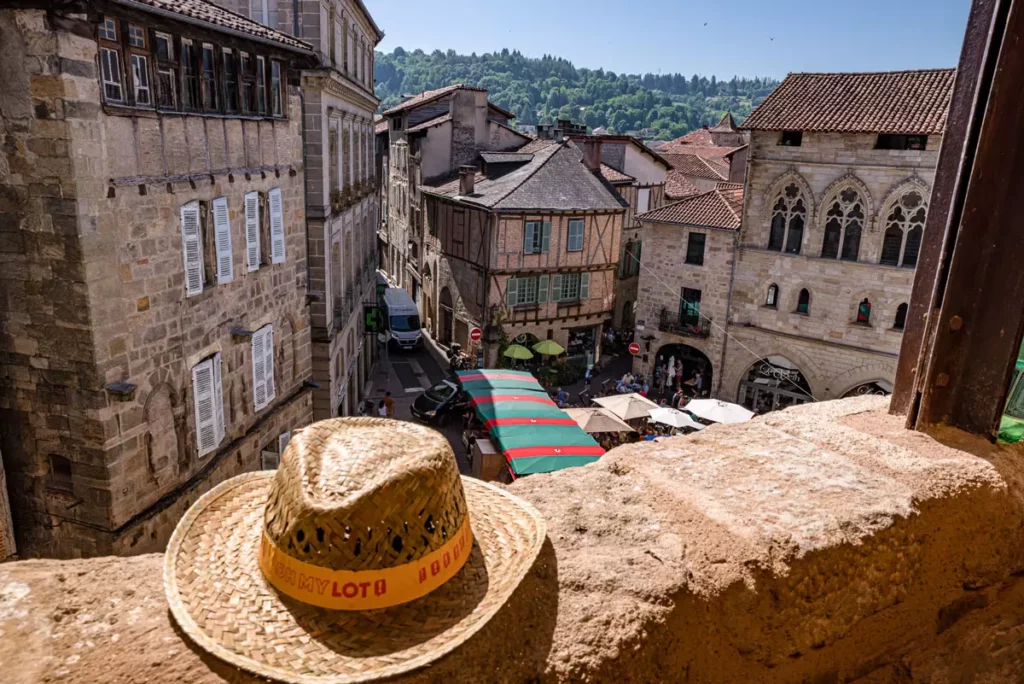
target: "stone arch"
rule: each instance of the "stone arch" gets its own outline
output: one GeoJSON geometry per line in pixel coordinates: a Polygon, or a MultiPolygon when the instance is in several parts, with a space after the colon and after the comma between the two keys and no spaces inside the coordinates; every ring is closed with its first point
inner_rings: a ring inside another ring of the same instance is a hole
{"type": "MultiPolygon", "coordinates": [[[[809,309],[806,315],[814,315],[815,303],[815,290],[809,283],[799,280],[783,289],[780,285],[778,296],[779,296],[778,310],[790,314],[797,313],[801,292],[806,289],[810,296],[809,309]]],[[[765,295],[769,286],[778,281],[766,281],[760,294],[765,295]]]]}
{"type": "Polygon", "coordinates": [[[816,396],[811,387],[804,370],[787,355],[776,354],[754,360],[741,374],[737,397],[738,403],[755,412],[761,414],[791,406],[815,401],[816,396]]]}
{"type": "Polygon", "coordinates": [[[777,197],[791,183],[795,183],[800,189],[807,203],[807,223],[804,227],[803,238],[801,244],[801,253],[805,253],[806,248],[811,244],[809,240],[814,222],[812,218],[816,216],[817,205],[815,195],[806,179],[796,169],[791,168],[774,179],[761,199],[761,208],[757,225],[766,229],[770,226],[772,218],[772,208],[777,197]]]}
{"type": "MultiPolygon", "coordinates": [[[[926,217],[930,206],[930,197],[931,189],[923,179],[915,174],[895,184],[890,188],[881,204],[875,217],[878,236],[871,243],[872,253],[869,260],[879,263],[882,256],[884,239],[890,213],[907,193],[911,191],[916,191],[920,193],[923,199],[922,203],[926,217]]],[[[901,247],[907,242],[907,235],[903,234],[901,247]]],[[[899,260],[901,264],[903,260],[903,252],[901,248],[899,260]]],[[[921,225],[922,231],[924,223],[922,221],[921,225]]],[[[918,235],[919,239],[921,235],[919,231],[918,235]]]]}
{"type": "Polygon", "coordinates": [[[864,234],[874,233],[876,211],[873,198],[866,184],[853,172],[848,172],[835,180],[825,189],[817,206],[817,211],[815,215],[814,226],[816,230],[823,234],[826,221],[826,214],[829,206],[842,190],[849,188],[855,189],[861,197],[864,204],[864,211],[865,219],[864,234]]]}
{"type": "Polygon", "coordinates": [[[740,385],[751,365],[760,360],[772,356],[780,356],[786,358],[800,369],[811,389],[811,393],[816,400],[821,400],[826,394],[824,381],[819,367],[814,361],[787,338],[773,335],[760,335],[755,338],[735,338],[736,346],[730,344],[726,356],[726,367],[722,369],[721,381],[718,385],[720,397],[729,401],[740,399],[740,385]]]}
{"type": "Polygon", "coordinates": [[[871,328],[879,328],[881,319],[883,315],[888,316],[888,312],[881,309],[883,302],[887,301],[884,296],[884,292],[880,290],[871,290],[866,289],[853,291],[848,306],[848,312],[846,320],[851,323],[855,323],[857,319],[857,315],[860,303],[866,298],[871,306],[871,311],[869,324],[871,328]]]}
{"type": "Polygon", "coordinates": [[[175,389],[169,382],[161,381],[149,393],[143,407],[143,418],[146,424],[146,431],[143,437],[141,449],[147,465],[150,477],[158,483],[176,468],[180,468],[183,451],[184,412],[179,410],[180,403],[175,389]]]}
{"type": "Polygon", "coordinates": [[[883,362],[863,365],[851,370],[845,371],[830,379],[824,389],[827,399],[833,399],[841,397],[863,385],[880,382],[892,385],[895,375],[895,359],[891,362],[883,362]]]}

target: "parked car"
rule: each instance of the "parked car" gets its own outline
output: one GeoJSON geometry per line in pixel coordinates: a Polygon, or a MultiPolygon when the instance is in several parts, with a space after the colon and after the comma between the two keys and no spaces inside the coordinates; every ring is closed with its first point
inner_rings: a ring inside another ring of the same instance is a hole
{"type": "Polygon", "coordinates": [[[448,422],[453,416],[459,418],[468,406],[468,398],[453,379],[446,379],[430,388],[418,396],[411,407],[411,412],[415,418],[426,423],[436,425],[442,425],[448,422]]]}

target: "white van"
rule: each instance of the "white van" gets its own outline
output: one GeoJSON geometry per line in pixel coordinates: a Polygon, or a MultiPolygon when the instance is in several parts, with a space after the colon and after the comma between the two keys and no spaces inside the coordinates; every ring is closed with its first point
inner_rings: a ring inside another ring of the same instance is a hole
{"type": "Polygon", "coordinates": [[[411,349],[417,347],[422,341],[422,336],[419,313],[416,304],[406,290],[399,288],[389,288],[384,291],[383,304],[386,326],[393,344],[401,349],[411,349]]]}

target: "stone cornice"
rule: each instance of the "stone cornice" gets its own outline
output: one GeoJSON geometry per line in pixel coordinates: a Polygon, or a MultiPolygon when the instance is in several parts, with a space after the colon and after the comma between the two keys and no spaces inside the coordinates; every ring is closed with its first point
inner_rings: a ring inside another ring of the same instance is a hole
{"type": "Polygon", "coordinates": [[[302,75],[302,84],[304,88],[324,91],[349,103],[358,108],[363,109],[371,113],[375,111],[379,104],[379,100],[347,85],[331,75],[320,72],[307,72],[302,75]]]}

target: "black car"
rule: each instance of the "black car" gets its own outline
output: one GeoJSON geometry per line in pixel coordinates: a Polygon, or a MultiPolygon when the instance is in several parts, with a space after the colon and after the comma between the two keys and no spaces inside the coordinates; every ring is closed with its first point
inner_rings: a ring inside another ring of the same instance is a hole
{"type": "Polygon", "coordinates": [[[468,406],[468,398],[460,389],[454,380],[446,379],[422,393],[414,402],[411,408],[411,412],[415,418],[429,424],[443,425],[452,417],[460,417],[468,406]]]}

